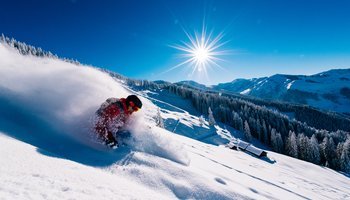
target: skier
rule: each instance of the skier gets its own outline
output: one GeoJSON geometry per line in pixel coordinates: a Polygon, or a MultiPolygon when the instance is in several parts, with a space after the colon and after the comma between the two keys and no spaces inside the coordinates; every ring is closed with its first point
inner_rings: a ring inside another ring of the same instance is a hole
{"type": "Polygon", "coordinates": [[[114,149],[119,146],[118,142],[116,138],[118,130],[120,130],[125,124],[132,113],[138,111],[142,107],[142,103],[140,99],[135,95],[131,95],[126,98],[117,99],[119,98],[108,98],[100,107],[96,112],[97,117],[97,121],[95,125],[95,131],[100,139],[108,146],[114,149]]]}

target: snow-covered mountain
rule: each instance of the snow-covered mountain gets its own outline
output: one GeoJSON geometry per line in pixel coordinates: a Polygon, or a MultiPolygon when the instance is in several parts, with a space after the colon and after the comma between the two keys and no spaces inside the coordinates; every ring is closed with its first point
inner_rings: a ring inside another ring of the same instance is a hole
{"type": "Polygon", "coordinates": [[[224,147],[228,141],[244,137],[240,132],[220,123],[211,127],[206,120],[200,121],[199,115],[190,102],[164,90],[136,90],[127,86],[123,80],[113,78],[106,73],[92,67],[70,63],[54,58],[21,55],[15,50],[0,43],[0,195],[0,199],[346,199],[350,198],[350,177],[333,170],[272,152],[257,141],[253,143],[269,152],[267,159],[260,159],[240,151],[234,151],[224,147]],[[91,128],[95,111],[104,100],[111,96],[124,97],[130,94],[140,95],[144,104],[143,108],[133,116],[127,128],[132,135],[123,141],[126,145],[116,150],[111,150],[95,141],[91,128]],[[155,127],[158,107],[165,122],[165,129],[155,127]]]}
{"type": "Polygon", "coordinates": [[[191,80],[186,80],[188,81],[181,81],[176,83],[179,84],[189,85],[195,88],[202,89],[207,89],[207,86],[203,84],[201,84],[191,80]]]}
{"type": "Polygon", "coordinates": [[[278,74],[268,77],[249,79],[237,79],[229,83],[224,83],[213,86],[214,89],[223,90],[266,99],[280,100],[290,102],[305,104],[322,109],[335,111],[337,112],[350,113],[350,69],[336,69],[309,76],[297,75],[288,75],[278,74]]]}

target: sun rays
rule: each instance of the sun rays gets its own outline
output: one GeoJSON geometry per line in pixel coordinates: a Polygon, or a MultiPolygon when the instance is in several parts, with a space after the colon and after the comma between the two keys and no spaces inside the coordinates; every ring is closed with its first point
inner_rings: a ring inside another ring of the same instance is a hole
{"type": "Polygon", "coordinates": [[[224,34],[222,32],[215,36],[214,37],[213,31],[207,32],[204,25],[200,33],[196,32],[192,35],[184,30],[187,37],[187,41],[182,41],[181,44],[171,45],[171,47],[181,51],[180,55],[183,60],[178,64],[171,68],[166,71],[167,72],[171,71],[182,66],[188,66],[191,70],[190,77],[194,75],[203,75],[208,78],[208,70],[214,67],[222,68],[219,63],[219,61],[224,61],[221,56],[229,53],[227,51],[219,49],[228,42],[223,41],[224,34]]]}

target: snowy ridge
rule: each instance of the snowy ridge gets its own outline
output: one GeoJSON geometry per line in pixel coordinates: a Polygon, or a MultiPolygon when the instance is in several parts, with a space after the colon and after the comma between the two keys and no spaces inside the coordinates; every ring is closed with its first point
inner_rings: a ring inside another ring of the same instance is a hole
{"type": "Polygon", "coordinates": [[[268,77],[247,80],[245,79],[238,79],[229,83],[223,83],[212,87],[215,89],[229,91],[261,98],[286,101],[290,102],[306,104],[319,108],[338,112],[349,113],[350,111],[350,69],[336,69],[309,76],[297,75],[288,75],[278,74],[268,77]]]}
{"type": "Polygon", "coordinates": [[[271,160],[262,160],[240,151],[233,151],[223,146],[232,137],[238,138],[242,136],[239,132],[219,124],[215,126],[208,126],[208,122],[201,123],[196,112],[189,102],[162,91],[134,91],[106,74],[92,67],[79,66],[56,59],[25,56],[0,43],[0,74],[4,75],[0,81],[0,181],[0,199],[191,199],[350,199],[350,181],[349,177],[329,169],[268,151],[271,160]],[[91,126],[94,112],[105,99],[112,96],[124,97],[133,92],[140,94],[145,107],[136,114],[127,126],[132,136],[124,141],[127,145],[113,151],[95,142],[91,134],[91,126]],[[166,130],[155,126],[154,118],[156,113],[159,106],[165,121],[166,130]],[[176,127],[175,133],[170,132],[176,127]]]}

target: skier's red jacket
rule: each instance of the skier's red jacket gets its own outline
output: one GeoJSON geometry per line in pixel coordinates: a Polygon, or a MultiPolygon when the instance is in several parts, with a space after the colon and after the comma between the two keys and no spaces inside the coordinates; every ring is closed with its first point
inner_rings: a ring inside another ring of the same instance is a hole
{"type": "Polygon", "coordinates": [[[95,127],[95,131],[99,136],[101,138],[106,141],[109,140],[115,140],[113,134],[117,133],[119,129],[123,127],[129,117],[131,113],[128,110],[126,103],[126,99],[124,98],[119,99],[115,98],[109,98],[102,104],[100,108],[96,113],[98,117],[95,127]]]}

